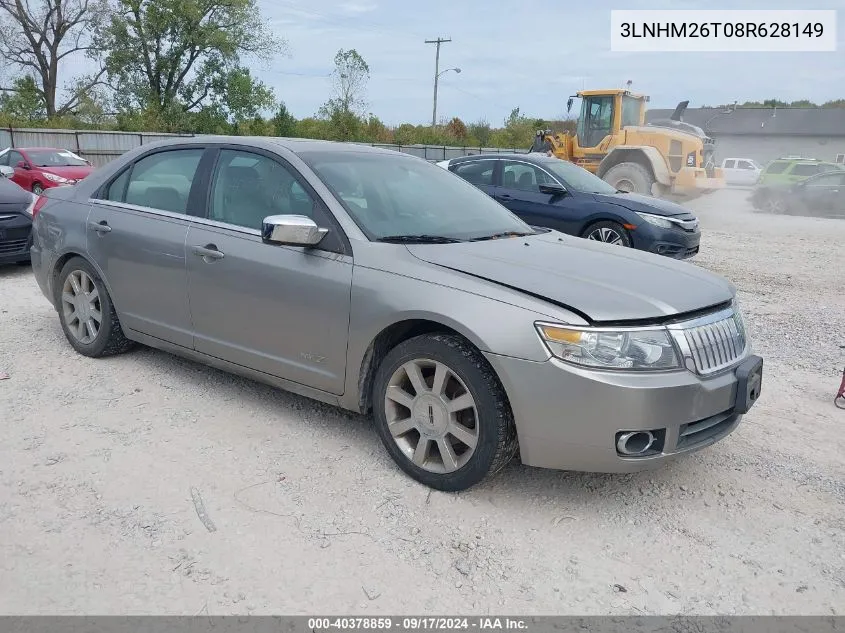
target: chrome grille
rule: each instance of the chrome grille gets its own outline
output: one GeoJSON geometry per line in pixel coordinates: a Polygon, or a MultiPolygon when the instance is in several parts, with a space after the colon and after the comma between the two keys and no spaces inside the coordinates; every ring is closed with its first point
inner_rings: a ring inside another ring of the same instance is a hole
{"type": "Polygon", "coordinates": [[[694,363],[694,370],[701,374],[711,374],[731,366],[745,355],[747,344],[747,336],[740,314],[732,311],[718,314],[709,319],[701,319],[685,324],[679,324],[673,328],[676,339],[685,352],[685,356],[694,363]]]}

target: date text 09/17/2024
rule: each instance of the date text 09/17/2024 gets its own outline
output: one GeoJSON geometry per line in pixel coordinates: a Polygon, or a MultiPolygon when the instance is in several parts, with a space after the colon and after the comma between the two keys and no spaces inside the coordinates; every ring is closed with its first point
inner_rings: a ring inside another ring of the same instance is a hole
{"type": "Polygon", "coordinates": [[[432,630],[436,631],[453,630],[525,630],[529,627],[524,619],[507,617],[404,617],[400,618],[382,617],[324,617],[320,618],[308,618],[308,629],[315,631],[344,630],[361,630],[382,631],[395,629],[405,631],[432,630]]]}

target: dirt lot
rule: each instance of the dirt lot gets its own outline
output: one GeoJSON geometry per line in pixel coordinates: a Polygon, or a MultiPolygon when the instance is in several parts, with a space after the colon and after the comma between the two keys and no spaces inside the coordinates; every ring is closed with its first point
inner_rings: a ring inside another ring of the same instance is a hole
{"type": "Polygon", "coordinates": [[[753,214],[738,191],[723,191],[689,204],[699,212],[704,231],[703,252],[695,262],[729,277],[737,285],[755,347],[767,359],[763,398],[735,433],[724,442],[653,473],[617,476],[542,471],[513,464],[494,480],[460,495],[431,492],[403,476],[382,450],[368,420],[146,348],[109,360],[88,360],[71,351],[54,314],[26,268],[0,268],[0,369],[11,376],[0,383],[0,613],[26,614],[364,613],[635,614],[845,614],[845,413],[831,404],[845,360],[845,221],[753,214]],[[206,529],[196,512],[191,493],[200,495],[215,530],[206,529]]]}

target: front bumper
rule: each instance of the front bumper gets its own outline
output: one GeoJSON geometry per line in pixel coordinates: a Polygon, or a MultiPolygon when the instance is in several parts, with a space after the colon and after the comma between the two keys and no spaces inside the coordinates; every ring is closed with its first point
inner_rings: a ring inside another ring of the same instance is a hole
{"type": "Polygon", "coordinates": [[[642,221],[637,228],[631,232],[632,245],[634,248],[678,259],[685,259],[695,256],[699,251],[701,236],[700,230],[689,232],[678,229],[666,229],[655,226],[642,221]]]}
{"type": "MultiPolygon", "coordinates": [[[[737,404],[738,380],[736,369],[706,379],[687,371],[647,373],[594,371],[575,367],[554,359],[543,362],[534,362],[487,353],[487,357],[506,389],[515,418],[522,462],[527,465],[555,469],[595,472],[632,472],[654,468],[678,455],[697,450],[721,440],[736,428],[746,407],[737,404]],[[631,431],[652,431],[658,439],[655,452],[639,457],[624,457],[619,454],[616,444],[620,434],[631,431]]],[[[752,356],[743,360],[739,367],[756,358],[752,356]]]]}
{"type": "Polygon", "coordinates": [[[22,214],[9,221],[0,222],[0,264],[23,262],[29,260],[32,243],[32,224],[30,219],[22,214]]]}

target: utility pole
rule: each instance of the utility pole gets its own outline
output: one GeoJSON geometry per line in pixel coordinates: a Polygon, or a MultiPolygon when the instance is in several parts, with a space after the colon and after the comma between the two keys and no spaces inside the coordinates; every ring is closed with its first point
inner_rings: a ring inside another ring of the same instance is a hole
{"type": "Polygon", "coordinates": [[[452,42],[450,38],[438,38],[434,40],[426,40],[425,44],[436,44],[436,61],[434,83],[433,110],[432,119],[432,128],[436,127],[437,103],[437,99],[439,74],[439,63],[440,47],[442,43],[452,42]]]}

